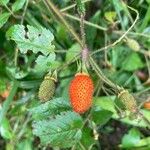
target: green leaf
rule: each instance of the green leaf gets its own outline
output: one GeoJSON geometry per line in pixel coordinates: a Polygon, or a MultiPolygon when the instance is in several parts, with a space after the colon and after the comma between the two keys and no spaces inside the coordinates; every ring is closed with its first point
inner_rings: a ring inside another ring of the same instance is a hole
{"type": "Polygon", "coordinates": [[[59,115],[56,116],[55,119],[46,120],[34,122],[33,125],[33,131],[34,135],[39,136],[41,140],[42,144],[49,144],[53,146],[57,146],[65,148],[66,147],[70,147],[72,146],[81,139],[82,133],[80,128],[81,128],[83,123],[81,118],[80,115],[74,112],[68,111],[69,112],[64,112],[59,115]]]}
{"type": "Polygon", "coordinates": [[[93,137],[92,132],[93,132],[90,128],[84,127],[82,131],[82,137],[81,142],[87,150],[88,149],[89,149],[90,146],[96,143],[96,142],[93,137]]]}
{"type": "MultiPolygon", "coordinates": [[[[103,110],[107,110],[113,112],[112,118],[113,118],[124,123],[139,127],[146,127],[150,126],[143,120],[145,119],[140,118],[140,121],[137,117],[137,119],[131,119],[130,115],[131,115],[129,111],[125,111],[126,115],[127,116],[121,119],[119,115],[116,110],[114,103],[115,96],[114,98],[114,96],[110,96],[108,97],[98,97],[94,99],[95,112],[96,111],[103,110]]],[[[146,118],[150,121],[150,111],[140,109],[142,110],[140,110],[146,118]]]]}
{"type": "Polygon", "coordinates": [[[146,137],[146,138],[140,140],[136,145],[136,147],[149,146],[150,148],[150,137],[146,137]]]}
{"type": "Polygon", "coordinates": [[[31,109],[30,111],[32,114],[33,118],[37,120],[42,119],[44,119],[50,117],[50,115],[55,115],[62,111],[65,111],[70,109],[70,105],[68,101],[63,99],[64,98],[55,98],[55,99],[48,101],[43,104],[40,105],[36,107],[31,109]]]}
{"type": "Polygon", "coordinates": [[[0,5],[4,6],[5,4],[6,6],[9,1],[10,0],[0,0],[0,5]]]}
{"type": "Polygon", "coordinates": [[[123,8],[120,1],[118,0],[112,0],[112,1],[117,12],[119,12],[119,11],[123,10],[123,8]]]}
{"type": "Polygon", "coordinates": [[[111,118],[113,113],[111,111],[105,110],[102,110],[98,111],[94,111],[92,114],[93,121],[97,124],[102,125],[106,124],[110,119],[111,118]]]}
{"type": "Polygon", "coordinates": [[[5,13],[0,14],[0,28],[6,23],[10,16],[10,13],[5,12],[5,13]]]}
{"type": "Polygon", "coordinates": [[[14,4],[12,6],[12,11],[15,12],[21,9],[24,5],[26,1],[27,0],[16,0],[14,4]]]}
{"type": "Polygon", "coordinates": [[[52,53],[47,56],[39,55],[37,59],[36,58],[36,63],[35,70],[38,72],[45,72],[49,70],[47,69],[50,69],[52,65],[55,60],[56,56],[55,53],[52,53]]]}
{"type": "Polygon", "coordinates": [[[33,142],[29,139],[24,139],[26,140],[21,140],[21,142],[17,143],[17,150],[23,150],[21,149],[28,150],[33,150],[32,143],[33,142]]]}
{"type": "Polygon", "coordinates": [[[13,136],[12,130],[10,126],[9,121],[5,118],[4,118],[1,123],[0,130],[1,136],[5,139],[11,139],[13,136]]]}
{"type": "Polygon", "coordinates": [[[107,110],[112,112],[116,113],[116,112],[113,100],[116,98],[114,97],[99,97],[94,99],[94,104],[95,106],[100,108],[101,109],[107,110]]]}
{"type": "Polygon", "coordinates": [[[80,45],[76,43],[77,44],[72,45],[72,47],[68,49],[66,56],[66,61],[68,61],[72,60],[75,56],[76,55],[81,51],[81,49],[80,45]]]}
{"type": "Polygon", "coordinates": [[[25,30],[25,26],[21,25],[14,25],[8,30],[6,34],[7,38],[15,41],[17,45],[18,48],[20,49],[21,53],[27,53],[28,50],[32,50],[34,54],[40,52],[44,54],[44,55],[48,55],[49,53],[54,51],[54,45],[52,45],[52,41],[54,40],[54,37],[50,30],[48,30],[44,28],[39,28],[39,29],[32,26],[27,25],[27,29],[28,31],[25,30]]]}
{"type": "Polygon", "coordinates": [[[123,148],[132,148],[136,146],[136,145],[140,140],[140,134],[139,130],[135,129],[137,128],[132,128],[127,135],[126,133],[122,139],[122,144],[123,148]]]}
{"type": "Polygon", "coordinates": [[[6,71],[10,78],[11,77],[12,77],[16,79],[22,79],[26,77],[29,73],[29,72],[22,70],[18,69],[20,68],[12,67],[8,67],[10,66],[6,67],[6,71]]]}
{"type": "Polygon", "coordinates": [[[144,65],[140,57],[136,52],[133,52],[129,55],[128,56],[125,61],[124,61],[122,65],[122,69],[128,71],[134,71],[143,67],[144,65]]]}

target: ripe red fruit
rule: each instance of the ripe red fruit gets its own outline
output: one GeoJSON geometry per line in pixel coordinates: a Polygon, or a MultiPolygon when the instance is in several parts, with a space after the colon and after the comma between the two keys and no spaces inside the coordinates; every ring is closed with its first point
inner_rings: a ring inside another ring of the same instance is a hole
{"type": "Polygon", "coordinates": [[[91,107],[92,103],[94,88],[93,82],[89,75],[84,73],[77,73],[74,78],[71,82],[69,89],[69,92],[71,104],[74,111],[78,113],[83,113],[89,109],[91,107]]]}

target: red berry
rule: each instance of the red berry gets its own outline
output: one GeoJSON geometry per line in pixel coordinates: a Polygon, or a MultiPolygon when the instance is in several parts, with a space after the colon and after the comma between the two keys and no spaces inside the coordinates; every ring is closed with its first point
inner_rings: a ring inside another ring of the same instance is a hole
{"type": "Polygon", "coordinates": [[[87,74],[81,73],[77,73],[74,78],[71,82],[69,89],[69,92],[71,104],[74,111],[78,113],[83,113],[89,109],[91,107],[92,103],[94,88],[93,82],[89,75],[87,74]]]}

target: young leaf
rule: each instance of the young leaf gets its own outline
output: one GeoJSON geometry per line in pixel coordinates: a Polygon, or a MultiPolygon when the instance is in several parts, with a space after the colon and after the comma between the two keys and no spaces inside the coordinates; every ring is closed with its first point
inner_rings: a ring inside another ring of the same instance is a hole
{"type": "Polygon", "coordinates": [[[38,121],[33,123],[33,131],[34,135],[39,136],[41,140],[42,144],[51,144],[52,146],[56,146],[64,148],[73,146],[73,145],[81,139],[82,133],[80,128],[81,128],[83,123],[82,120],[82,119],[79,114],[69,111],[68,112],[64,112],[59,115],[57,115],[55,119],[46,120],[38,121]]]}
{"type": "Polygon", "coordinates": [[[32,114],[33,118],[37,120],[42,119],[44,119],[50,117],[50,115],[55,115],[62,111],[69,110],[70,108],[69,102],[65,100],[62,98],[56,98],[50,101],[45,102],[45,103],[40,105],[36,107],[31,109],[30,111],[32,114]]]}
{"type": "Polygon", "coordinates": [[[14,4],[12,6],[12,11],[15,12],[21,9],[25,3],[27,1],[25,0],[16,0],[14,4]]]}
{"type": "Polygon", "coordinates": [[[10,0],[0,0],[0,5],[4,6],[5,4],[6,6],[9,1],[10,0]]]}
{"type": "Polygon", "coordinates": [[[10,16],[10,13],[5,12],[5,13],[0,14],[0,28],[6,23],[10,16]]]}
{"type": "Polygon", "coordinates": [[[48,55],[49,53],[54,51],[54,45],[52,45],[52,42],[54,38],[53,33],[52,35],[51,31],[41,27],[39,29],[32,26],[27,25],[27,27],[28,31],[25,30],[25,26],[21,25],[14,25],[8,30],[6,34],[7,38],[15,41],[17,45],[18,48],[20,49],[21,53],[27,53],[28,50],[32,50],[34,54],[40,52],[44,54],[44,55],[48,55]]]}

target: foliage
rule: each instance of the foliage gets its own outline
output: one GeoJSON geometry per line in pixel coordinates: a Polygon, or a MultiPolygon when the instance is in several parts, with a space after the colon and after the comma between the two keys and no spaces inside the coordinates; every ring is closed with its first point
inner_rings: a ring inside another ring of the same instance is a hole
{"type": "Polygon", "coordinates": [[[44,0],[39,1],[19,0],[14,1],[6,0],[0,0],[0,149],[13,150],[64,149],[90,150],[107,149],[141,149],[146,150],[150,149],[150,136],[149,132],[150,126],[150,111],[143,108],[143,104],[150,99],[150,38],[149,34],[150,30],[149,24],[150,18],[150,1],[137,1],[109,0],[105,1],[77,0],[73,1],[69,0],[62,1],[56,0],[52,1],[44,0]],[[84,71],[83,50],[86,46],[89,50],[86,67],[87,70],[94,83],[93,103],[91,108],[83,114],[79,114],[74,112],[70,104],[68,89],[71,80],[74,76],[82,67],[84,71]],[[38,91],[45,75],[55,73],[57,80],[55,93],[52,99],[45,102],[41,102],[38,97],[38,91]],[[137,106],[138,107],[135,112],[126,109],[126,103],[122,103],[118,95],[125,90],[133,95],[137,106]]]}

